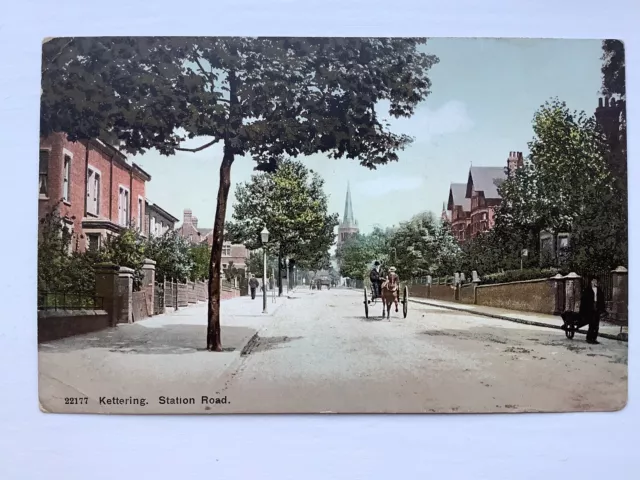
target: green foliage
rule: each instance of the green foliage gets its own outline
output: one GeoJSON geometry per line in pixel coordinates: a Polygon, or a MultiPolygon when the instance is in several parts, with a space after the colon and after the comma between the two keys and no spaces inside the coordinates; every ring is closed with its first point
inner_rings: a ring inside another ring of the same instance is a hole
{"type": "Polygon", "coordinates": [[[336,258],[340,266],[340,275],[354,279],[361,279],[368,278],[369,272],[372,267],[372,263],[377,260],[383,264],[387,263],[389,256],[389,233],[377,228],[370,234],[357,234],[347,239],[336,251],[336,258]]]}
{"type": "Polygon", "coordinates": [[[480,284],[492,284],[541,279],[547,279],[561,272],[557,269],[552,268],[548,269],[532,268],[533,269],[513,270],[482,276],[480,278],[480,284]]]}
{"type": "Polygon", "coordinates": [[[126,267],[134,270],[133,277],[133,287],[135,291],[139,290],[142,284],[142,266],[144,265],[146,244],[143,238],[136,228],[127,228],[120,231],[119,235],[114,235],[108,238],[99,252],[100,261],[112,263],[121,267],[126,267]]]}
{"type": "Polygon", "coordinates": [[[569,252],[570,265],[572,270],[583,273],[598,273],[610,271],[618,266],[628,266],[628,208],[626,196],[621,191],[614,189],[608,196],[594,196],[586,203],[582,214],[575,223],[570,243],[569,252]]]}
{"type": "MultiPolygon", "coordinates": [[[[576,232],[588,218],[597,219],[595,212],[609,199],[616,197],[612,177],[606,162],[607,146],[594,117],[569,110],[564,102],[554,100],[547,103],[536,112],[533,123],[535,137],[529,144],[530,154],[528,162],[500,185],[499,190],[502,197],[501,205],[496,209],[496,223],[492,241],[487,243],[487,239],[479,239],[470,249],[475,262],[479,261],[478,256],[471,251],[486,248],[493,253],[481,261],[483,270],[488,273],[494,273],[496,268],[509,268],[519,261],[519,252],[526,247],[534,254],[525,259],[524,266],[539,261],[539,235],[544,229],[553,233],[576,232]]],[[[586,243],[598,242],[595,235],[585,233],[577,235],[583,246],[573,248],[574,252],[592,250],[586,243]]],[[[561,258],[542,259],[542,265],[559,265],[561,258]]],[[[602,241],[609,235],[618,235],[612,232],[607,233],[601,229],[602,241]]],[[[591,233],[595,228],[585,226],[591,233]]]]}
{"type": "MultiPolygon", "coordinates": [[[[263,254],[261,249],[249,252],[249,257],[246,263],[247,267],[247,272],[261,278],[263,277],[264,261],[263,254]]],[[[267,255],[267,276],[270,277],[273,271],[277,277],[277,258],[272,255],[267,255]]]]}
{"type": "Polygon", "coordinates": [[[388,114],[397,117],[409,117],[430,92],[429,70],[439,59],[422,51],[425,39],[405,38],[110,37],[91,38],[54,38],[43,45],[42,65],[41,136],[57,131],[67,132],[72,140],[100,137],[117,140],[127,152],[138,153],[154,148],[167,155],[173,154],[186,138],[207,137],[211,142],[224,141],[227,154],[253,156],[260,168],[273,170],[280,155],[296,156],[323,152],[334,158],[359,159],[361,164],[370,168],[398,159],[397,151],[407,145],[412,139],[388,132],[386,120],[378,116],[375,106],[388,101],[388,114]]]}
{"type": "Polygon", "coordinates": [[[236,202],[231,223],[227,224],[228,238],[235,242],[244,243],[250,249],[261,248],[260,233],[265,226],[269,232],[269,242],[266,248],[272,254],[279,252],[282,257],[294,258],[300,267],[314,268],[323,263],[328,257],[328,251],[334,240],[334,228],[338,223],[337,214],[328,214],[328,198],[323,189],[324,182],[319,175],[311,171],[298,161],[283,160],[275,173],[259,173],[252,176],[251,181],[236,186],[236,202]]]}
{"type": "Polygon", "coordinates": [[[356,279],[367,279],[375,259],[381,262],[383,272],[392,266],[396,267],[399,277],[406,279],[432,274],[450,274],[456,269],[462,260],[462,251],[452,235],[447,225],[441,224],[431,212],[425,212],[414,216],[411,220],[401,223],[398,227],[385,230],[376,227],[370,235],[358,235],[347,240],[336,253],[340,266],[340,273],[344,276],[356,279]]]}
{"type": "Polygon", "coordinates": [[[59,214],[57,206],[56,206],[40,220],[38,246],[38,292],[78,292],[93,293],[95,286],[95,278],[93,266],[98,260],[95,254],[70,253],[75,239],[69,229],[65,227],[63,218],[59,214]]]}
{"type": "MultiPolygon", "coordinates": [[[[160,281],[172,279],[184,282],[190,279],[200,279],[195,275],[191,275],[195,267],[190,244],[175,231],[170,230],[160,237],[151,238],[148,242],[144,253],[146,257],[156,261],[156,280],[160,281]]],[[[208,257],[205,264],[208,265],[208,257]]]]}
{"type": "Polygon", "coordinates": [[[207,279],[209,275],[209,267],[211,252],[211,248],[206,244],[201,244],[199,245],[191,246],[189,250],[189,254],[191,265],[191,270],[189,274],[190,281],[202,281],[207,279]]]}

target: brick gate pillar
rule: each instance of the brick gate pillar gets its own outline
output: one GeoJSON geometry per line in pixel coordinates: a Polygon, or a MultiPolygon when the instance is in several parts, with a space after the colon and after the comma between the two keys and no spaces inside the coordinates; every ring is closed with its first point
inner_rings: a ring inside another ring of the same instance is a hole
{"type": "Polygon", "coordinates": [[[566,289],[565,291],[564,277],[559,273],[549,279],[552,284],[552,286],[554,293],[554,308],[553,315],[561,315],[565,310],[565,302],[566,294],[565,296],[566,289]]]}
{"type": "Polygon", "coordinates": [[[565,285],[565,311],[579,312],[582,288],[581,277],[574,272],[571,272],[564,277],[565,285]]]}
{"type": "Polygon", "coordinates": [[[142,268],[142,290],[144,291],[147,304],[147,308],[149,315],[153,315],[155,308],[155,268],[156,262],[150,259],[145,259],[142,268]]]}
{"type": "Polygon", "coordinates": [[[612,271],[612,298],[610,314],[611,320],[620,324],[628,324],[628,270],[624,267],[620,266],[612,271]]]}
{"type": "Polygon", "coordinates": [[[102,307],[107,313],[109,317],[109,326],[115,326],[117,322],[118,300],[118,277],[119,267],[112,263],[100,263],[95,265],[95,296],[102,298],[102,307]]]}
{"type": "Polygon", "coordinates": [[[133,323],[133,278],[134,270],[127,267],[120,267],[118,275],[118,289],[119,307],[117,310],[117,323],[133,323]]]}

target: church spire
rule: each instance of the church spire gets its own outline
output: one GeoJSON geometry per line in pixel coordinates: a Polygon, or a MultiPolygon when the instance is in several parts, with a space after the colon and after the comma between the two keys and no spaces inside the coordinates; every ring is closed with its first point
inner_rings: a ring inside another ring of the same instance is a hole
{"type": "Polygon", "coordinates": [[[345,203],[345,207],[343,219],[343,224],[348,225],[355,225],[356,223],[354,218],[351,197],[350,186],[350,182],[348,182],[345,203]]]}

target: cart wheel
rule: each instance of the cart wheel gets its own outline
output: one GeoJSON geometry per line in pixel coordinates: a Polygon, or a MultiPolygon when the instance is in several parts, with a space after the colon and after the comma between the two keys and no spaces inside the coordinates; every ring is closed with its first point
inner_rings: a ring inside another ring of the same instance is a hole
{"type": "Polygon", "coordinates": [[[364,286],[364,301],[365,313],[365,317],[368,318],[369,308],[368,301],[369,303],[369,297],[366,286],[365,288],[364,286]]]}
{"type": "Polygon", "coordinates": [[[570,323],[567,327],[566,331],[565,329],[565,334],[568,339],[573,339],[575,334],[575,325],[571,324],[570,323]]]}
{"type": "Polygon", "coordinates": [[[403,318],[406,318],[408,313],[408,308],[409,294],[408,287],[405,285],[403,293],[403,301],[402,299],[403,307],[403,318]]]}

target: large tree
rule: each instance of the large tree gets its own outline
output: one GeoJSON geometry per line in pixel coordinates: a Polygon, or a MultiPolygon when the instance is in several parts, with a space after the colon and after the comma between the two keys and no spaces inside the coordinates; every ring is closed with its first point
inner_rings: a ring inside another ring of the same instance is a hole
{"type": "Polygon", "coordinates": [[[565,103],[556,99],[546,103],[535,113],[533,122],[534,138],[529,144],[530,154],[525,164],[499,186],[502,202],[496,213],[496,233],[500,239],[501,248],[508,247],[511,255],[523,248],[537,247],[541,230],[547,230],[556,235],[562,232],[573,232],[578,222],[587,212],[589,205],[610,196],[612,191],[612,179],[606,160],[606,143],[594,117],[570,110],[565,103]]]}
{"type": "Polygon", "coordinates": [[[427,40],[404,38],[211,38],[123,37],[119,38],[56,38],[43,45],[41,113],[41,135],[64,131],[72,141],[101,137],[115,142],[128,153],[143,153],[153,147],[166,156],[178,151],[200,151],[218,143],[223,145],[210,265],[207,346],[209,350],[221,351],[220,320],[220,268],[227,200],[231,182],[231,166],[238,157],[250,156],[262,170],[273,170],[280,155],[297,156],[321,152],[332,158],[350,158],[368,168],[398,160],[398,151],[411,142],[407,136],[392,133],[375,107],[388,102],[388,114],[395,117],[409,117],[430,92],[429,68],[437,62],[437,57],[424,53],[420,48],[427,40]],[[202,145],[194,148],[183,147],[183,141],[197,137],[204,139],[202,145]]]}
{"type": "Polygon", "coordinates": [[[359,280],[367,278],[370,270],[374,261],[378,261],[387,266],[391,258],[390,254],[391,250],[390,245],[391,230],[384,230],[376,226],[370,234],[358,234],[348,238],[344,243],[340,244],[336,251],[336,259],[338,262],[341,276],[359,280]]]}
{"type": "Polygon", "coordinates": [[[328,251],[334,242],[334,229],[338,223],[338,215],[328,213],[328,198],[324,190],[324,180],[316,173],[308,169],[302,162],[288,159],[280,162],[276,171],[271,173],[261,172],[253,175],[251,181],[237,185],[235,195],[236,201],[231,222],[227,224],[227,235],[232,241],[244,243],[250,249],[262,248],[261,231],[266,227],[269,232],[269,243],[264,247],[269,251],[276,254],[280,260],[289,259],[289,282],[291,287],[291,275],[294,264],[307,268],[317,268],[324,258],[328,258],[328,251]]]}

